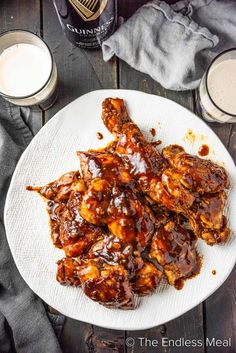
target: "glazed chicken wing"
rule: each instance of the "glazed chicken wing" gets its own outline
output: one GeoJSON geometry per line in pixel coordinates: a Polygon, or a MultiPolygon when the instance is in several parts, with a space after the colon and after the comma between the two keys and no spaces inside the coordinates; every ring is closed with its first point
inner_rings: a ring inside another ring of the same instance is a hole
{"type": "Polygon", "coordinates": [[[99,225],[103,223],[107,225],[111,233],[120,239],[124,243],[133,244],[135,249],[142,251],[147,245],[154,230],[154,219],[151,211],[146,205],[141,203],[138,196],[129,189],[113,186],[105,180],[101,179],[94,179],[84,196],[81,207],[81,214],[84,219],[93,224],[99,225]]]}
{"type": "Polygon", "coordinates": [[[158,181],[154,179],[151,181],[149,194],[152,199],[157,201],[167,208],[172,211],[178,212],[185,212],[185,210],[190,208],[194,202],[195,198],[194,194],[183,186],[180,181],[181,177],[179,173],[172,169],[167,169],[162,173],[161,180],[162,181],[158,181]]]}
{"type": "Polygon", "coordinates": [[[230,231],[227,225],[226,217],[223,214],[225,206],[226,200],[226,193],[223,191],[218,193],[212,194],[205,194],[200,197],[186,213],[186,217],[188,217],[190,224],[195,234],[205,240],[207,244],[212,245],[219,243],[225,242],[230,234],[230,231]]]}
{"type": "Polygon", "coordinates": [[[72,192],[71,196],[66,205],[64,212],[58,215],[58,219],[56,220],[60,225],[60,239],[63,249],[65,252],[66,256],[75,257],[79,256],[100,236],[104,235],[104,230],[100,227],[96,227],[88,222],[81,216],[80,212],[80,208],[82,200],[82,194],[77,192],[72,192]]]}
{"type": "Polygon", "coordinates": [[[131,120],[127,118],[128,114],[123,101],[108,98],[104,101],[102,117],[103,121],[110,131],[118,138],[117,142],[116,151],[130,169],[130,174],[138,181],[141,188],[144,193],[149,195],[152,199],[172,211],[178,212],[182,212],[191,207],[195,199],[193,192],[185,188],[181,181],[182,175],[169,167],[169,163],[161,155],[151,143],[147,142],[144,136],[138,127],[131,120]],[[109,124],[108,116],[112,117],[112,123],[109,124]],[[125,116],[123,120],[122,116],[123,112],[125,116]],[[110,108],[110,114],[107,113],[110,108]],[[117,104],[119,108],[117,111],[117,104]]]}
{"type": "Polygon", "coordinates": [[[190,207],[195,199],[193,193],[185,188],[180,181],[182,176],[176,171],[168,169],[169,165],[166,159],[161,156],[161,155],[151,143],[147,142],[144,136],[138,127],[131,120],[127,118],[128,113],[122,100],[106,99],[103,104],[103,111],[102,115],[103,121],[108,128],[118,139],[116,149],[117,154],[121,156],[125,163],[129,166],[131,175],[138,181],[143,191],[149,195],[154,200],[162,204],[171,210],[178,212],[190,207]],[[108,116],[112,117],[112,124],[109,124],[108,116]],[[122,118],[122,112],[125,112],[125,119],[122,118]],[[120,108],[116,111],[118,105],[120,108]],[[110,108],[110,114],[107,113],[110,108]]]}
{"type": "Polygon", "coordinates": [[[126,309],[134,309],[134,295],[130,282],[129,284],[128,274],[122,265],[114,264],[115,265],[110,265],[98,258],[94,259],[79,259],[64,258],[58,262],[57,279],[62,285],[75,286],[81,286],[81,287],[86,295],[93,300],[107,307],[126,309]]]}
{"type": "Polygon", "coordinates": [[[57,263],[58,267],[57,268],[57,273],[56,278],[59,283],[63,285],[70,286],[79,286],[81,285],[78,273],[79,262],[75,259],[67,257],[60,260],[57,263]]]}
{"type": "Polygon", "coordinates": [[[132,279],[131,281],[134,293],[138,294],[140,296],[145,296],[151,294],[158,286],[161,280],[162,276],[162,272],[159,270],[157,268],[153,263],[149,262],[146,261],[143,266],[135,275],[132,279]]]}
{"type": "Polygon", "coordinates": [[[67,173],[63,175],[58,179],[44,186],[34,187],[36,186],[29,186],[28,185],[27,190],[31,191],[35,191],[37,192],[43,197],[48,200],[52,200],[56,203],[61,202],[67,202],[70,196],[70,194],[72,190],[80,192],[86,191],[86,187],[83,180],[80,177],[80,173],[77,171],[73,171],[67,173]]]}
{"type": "Polygon", "coordinates": [[[83,180],[87,183],[91,182],[92,179],[99,178],[104,179],[112,183],[127,184],[133,181],[133,179],[128,168],[124,164],[121,158],[117,154],[93,152],[82,152],[78,151],[77,154],[79,158],[80,162],[81,171],[82,171],[83,180]]]}
{"type": "Polygon", "coordinates": [[[71,172],[64,175],[57,180],[42,187],[28,187],[28,190],[36,191],[46,200],[50,221],[51,235],[53,243],[56,247],[61,248],[65,251],[66,256],[73,257],[80,256],[97,238],[103,234],[103,229],[100,227],[96,227],[92,224],[91,224],[81,217],[80,212],[80,208],[83,195],[86,189],[83,181],[79,176],[78,172],[71,172]]]}
{"type": "Polygon", "coordinates": [[[142,186],[143,189],[148,189],[149,182],[154,178],[158,178],[167,166],[167,162],[165,160],[152,144],[147,142],[144,136],[136,124],[134,124],[129,116],[123,100],[117,99],[107,98],[103,103],[102,120],[110,132],[118,139],[116,149],[117,154],[124,160],[127,166],[129,166],[131,175],[137,179],[142,186]]]}
{"type": "Polygon", "coordinates": [[[157,229],[155,234],[152,239],[150,254],[150,258],[157,260],[159,264],[163,266],[164,272],[168,280],[169,284],[174,286],[178,289],[182,288],[185,279],[189,278],[198,273],[200,268],[200,263],[196,249],[196,240],[193,235],[193,234],[177,224],[177,222],[170,221],[165,225],[157,229]]]}
{"type": "Polygon", "coordinates": [[[181,176],[180,180],[182,184],[187,188],[198,192],[199,193],[215,193],[223,190],[229,187],[229,180],[225,169],[216,164],[209,160],[202,159],[197,156],[189,155],[191,154],[186,153],[183,147],[176,145],[171,145],[163,149],[163,155],[168,161],[173,168],[176,169],[181,176]]]}
{"type": "Polygon", "coordinates": [[[127,271],[130,279],[138,270],[142,268],[143,264],[143,260],[139,253],[135,252],[132,244],[126,243],[122,243],[121,239],[113,235],[108,233],[104,238],[100,238],[93,244],[88,252],[85,256],[90,259],[99,258],[103,259],[103,261],[111,265],[118,264],[122,265],[127,271]]]}
{"type": "Polygon", "coordinates": [[[98,302],[103,305],[107,307],[127,309],[134,309],[134,296],[130,282],[129,283],[128,273],[122,265],[114,264],[116,265],[110,265],[100,259],[92,259],[90,260],[81,260],[81,263],[78,269],[78,276],[79,276],[82,288],[85,294],[93,300],[98,302]]]}

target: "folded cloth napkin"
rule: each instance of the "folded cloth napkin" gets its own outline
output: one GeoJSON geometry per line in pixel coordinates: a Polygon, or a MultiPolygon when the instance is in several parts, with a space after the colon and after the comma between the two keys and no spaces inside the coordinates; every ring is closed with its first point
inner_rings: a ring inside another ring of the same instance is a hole
{"type": "MultiPolygon", "coordinates": [[[[29,288],[20,275],[16,267],[11,254],[6,237],[3,221],[3,212],[5,199],[10,180],[16,164],[21,154],[34,135],[27,124],[27,120],[30,116],[28,108],[11,107],[7,103],[7,113],[0,112],[0,192],[1,196],[0,201],[0,353],[11,353],[16,351],[18,353],[62,353],[57,338],[48,317],[43,303],[29,288]]],[[[58,324],[63,325],[64,317],[49,317],[55,324],[55,330],[58,330],[58,324]]]]}
{"type": "Polygon", "coordinates": [[[102,44],[103,56],[105,61],[109,61],[114,54],[128,63],[132,67],[140,71],[148,74],[165,88],[175,90],[182,90],[195,89],[199,84],[201,78],[204,72],[211,61],[216,55],[226,49],[236,46],[236,0],[184,0],[170,6],[166,3],[162,1],[154,0],[142,6],[134,15],[118,28],[116,32],[102,44]]]}

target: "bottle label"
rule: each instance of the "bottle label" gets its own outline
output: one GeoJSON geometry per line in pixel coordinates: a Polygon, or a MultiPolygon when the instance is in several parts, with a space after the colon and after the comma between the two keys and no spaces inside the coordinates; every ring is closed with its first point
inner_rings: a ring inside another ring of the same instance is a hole
{"type": "Polygon", "coordinates": [[[95,20],[101,15],[105,8],[108,0],[69,0],[69,1],[78,14],[79,14],[84,21],[91,21],[95,20]]]}
{"type": "Polygon", "coordinates": [[[82,48],[99,48],[104,40],[105,40],[114,32],[116,24],[117,14],[116,0],[53,0],[58,15],[62,26],[68,39],[74,44],[82,48]]]}

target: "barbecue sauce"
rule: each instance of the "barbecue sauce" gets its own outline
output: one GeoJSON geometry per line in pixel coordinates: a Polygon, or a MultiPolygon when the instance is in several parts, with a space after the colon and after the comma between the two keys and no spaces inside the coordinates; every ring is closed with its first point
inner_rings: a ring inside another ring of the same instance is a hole
{"type": "Polygon", "coordinates": [[[209,147],[207,145],[203,144],[202,147],[201,145],[198,151],[198,154],[201,156],[207,156],[209,153],[209,147]]]}

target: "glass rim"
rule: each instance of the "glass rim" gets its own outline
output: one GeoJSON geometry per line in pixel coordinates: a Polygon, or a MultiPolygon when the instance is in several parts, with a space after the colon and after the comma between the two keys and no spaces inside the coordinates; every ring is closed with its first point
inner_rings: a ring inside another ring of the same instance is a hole
{"type": "Polygon", "coordinates": [[[233,114],[226,111],[219,107],[215,102],[211,96],[210,91],[209,93],[208,82],[208,76],[211,69],[213,65],[216,61],[218,59],[225,54],[229,52],[235,51],[236,53],[236,47],[234,47],[225,50],[217,55],[211,62],[207,69],[206,74],[206,90],[209,97],[213,105],[219,110],[223,113],[232,117],[236,117],[236,114],[233,114]]]}
{"type": "Polygon", "coordinates": [[[45,41],[40,37],[36,34],[28,30],[18,29],[12,29],[14,30],[9,30],[1,33],[0,36],[0,38],[10,33],[19,32],[27,33],[40,40],[45,46],[48,51],[50,58],[51,65],[50,72],[48,78],[42,87],[41,87],[36,91],[31,94],[23,96],[14,96],[6,94],[0,91],[0,95],[4,98],[8,99],[12,99],[17,100],[17,99],[21,100],[24,99],[31,98],[42,91],[47,85],[49,82],[52,76],[54,63],[53,56],[51,51],[49,47],[45,41]]]}

